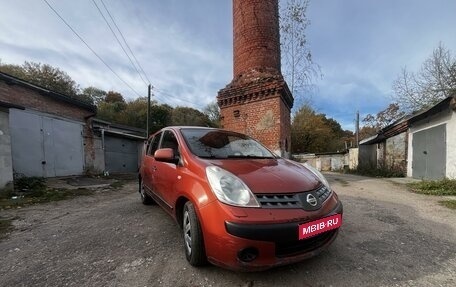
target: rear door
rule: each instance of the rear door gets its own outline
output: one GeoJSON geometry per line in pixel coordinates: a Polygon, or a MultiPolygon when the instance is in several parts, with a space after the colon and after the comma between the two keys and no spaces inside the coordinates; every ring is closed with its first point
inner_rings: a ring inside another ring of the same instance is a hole
{"type": "Polygon", "coordinates": [[[148,148],[147,148],[145,156],[143,158],[141,170],[142,170],[142,179],[148,193],[152,192],[156,195],[154,180],[154,172],[156,169],[156,162],[153,156],[156,150],[158,149],[162,133],[158,133],[152,138],[148,144],[148,148]]]}

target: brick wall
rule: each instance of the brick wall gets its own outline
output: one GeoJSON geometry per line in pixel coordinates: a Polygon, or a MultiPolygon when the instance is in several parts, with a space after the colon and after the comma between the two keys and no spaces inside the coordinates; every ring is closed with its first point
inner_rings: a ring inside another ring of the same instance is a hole
{"type": "Polygon", "coordinates": [[[289,151],[285,144],[289,145],[290,141],[289,131],[290,121],[289,111],[279,95],[264,100],[245,103],[244,104],[232,105],[221,110],[222,121],[224,129],[231,130],[246,134],[258,140],[273,151],[280,152],[289,151]]]}
{"type": "Polygon", "coordinates": [[[250,72],[253,68],[261,70],[267,69],[280,73],[280,46],[278,8],[278,0],[233,0],[233,26],[234,48],[234,76],[235,78],[250,72]]]}
{"type": "Polygon", "coordinates": [[[280,46],[278,8],[278,0],[233,0],[233,15],[234,59],[233,80],[223,89],[218,92],[217,101],[221,111],[221,123],[223,128],[247,134],[261,142],[270,149],[283,156],[288,157],[291,144],[290,129],[290,111],[293,105],[293,98],[280,71],[280,46]]]}
{"type": "Polygon", "coordinates": [[[0,101],[8,102],[17,105],[24,106],[25,108],[59,116],[83,122],[85,122],[85,118],[93,114],[92,112],[72,104],[61,101],[39,93],[39,92],[28,88],[17,85],[10,85],[0,80],[0,101]]]}

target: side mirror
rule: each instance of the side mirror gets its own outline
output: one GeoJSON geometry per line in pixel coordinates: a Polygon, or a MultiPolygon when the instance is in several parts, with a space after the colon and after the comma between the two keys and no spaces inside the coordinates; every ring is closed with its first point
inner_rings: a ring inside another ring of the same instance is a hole
{"type": "Polygon", "coordinates": [[[179,158],[178,157],[174,155],[174,153],[173,149],[169,148],[162,148],[164,149],[159,149],[155,151],[154,156],[155,160],[163,162],[171,163],[176,164],[179,162],[179,158]]]}

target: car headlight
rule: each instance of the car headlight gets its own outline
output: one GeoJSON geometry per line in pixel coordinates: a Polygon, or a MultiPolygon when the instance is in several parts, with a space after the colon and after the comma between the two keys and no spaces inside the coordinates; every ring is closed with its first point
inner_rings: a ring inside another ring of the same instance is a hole
{"type": "Polygon", "coordinates": [[[215,166],[207,166],[206,169],[206,175],[211,188],[218,200],[224,203],[231,205],[245,207],[260,207],[255,197],[251,191],[248,187],[243,181],[233,174],[219,167],[215,166]]]}
{"type": "Polygon", "coordinates": [[[321,172],[319,171],[315,168],[306,162],[306,163],[303,164],[306,168],[314,174],[322,183],[323,184],[329,189],[330,189],[329,183],[328,182],[321,172]]]}

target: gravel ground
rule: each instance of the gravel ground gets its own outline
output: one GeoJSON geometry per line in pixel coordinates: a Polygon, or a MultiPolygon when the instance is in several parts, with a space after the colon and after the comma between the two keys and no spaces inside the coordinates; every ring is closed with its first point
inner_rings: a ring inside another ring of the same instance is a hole
{"type": "Polygon", "coordinates": [[[344,203],[344,223],[337,239],[329,249],[315,258],[296,264],[256,273],[236,273],[213,266],[194,268],[186,263],[180,232],[177,226],[158,206],[142,206],[136,188],[137,182],[131,181],[118,191],[101,192],[96,195],[1,212],[3,217],[15,217],[15,229],[7,238],[0,241],[0,286],[456,286],[456,211],[438,205],[439,198],[409,193],[401,184],[388,180],[330,173],[328,178],[344,203]]]}

